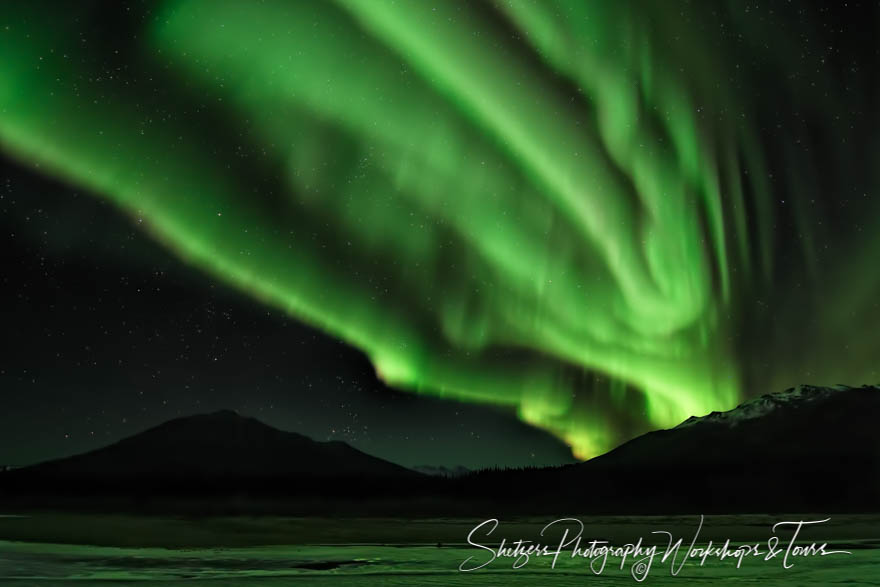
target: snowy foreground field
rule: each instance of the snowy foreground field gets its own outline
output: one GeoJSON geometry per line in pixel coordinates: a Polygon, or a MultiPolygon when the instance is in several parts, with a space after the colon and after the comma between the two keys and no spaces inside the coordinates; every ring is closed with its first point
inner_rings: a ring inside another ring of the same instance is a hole
{"type": "MultiPolygon", "coordinates": [[[[797,545],[826,544],[825,551],[845,551],[849,554],[796,556],[793,549],[785,556],[792,534],[779,531],[778,555],[767,558],[770,527],[784,517],[754,516],[707,516],[695,542],[699,518],[630,517],[579,518],[584,525],[581,542],[561,549],[553,565],[554,555],[532,556],[517,570],[514,540],[540,540],[544,520],[501,521],[493,534],[497,539],[472,537],[483,548],[467,543],[467,536],[480,520],[442,520],[246,518],[177,519],[94,515],[32,514],[24,517],[0,517],[0,583],[14,585],[108,584],[119,581],[127,585],[157,585],[204,580],[213,585],[431,585],[637,585],[634,575],[642,576],[649,585],[715,584],[722,579],[745,585],[880,585],[880,540],[876,540],[879,516],[841,516],[811,528],[803,527],[797,545]],[[597,543],[589,553],[591,541],[605,540],[612,545],[633,544],[642,536],[642,548],[658,547],[653,559],[628,555],[621,568],[620,552],[602,556],[597,543]],[[739,568],[736,556],[720,557],[710,553],[701,566],[701,556],[711,539],[716,549],[729,539],[728,553],[741,545],[756,545],[762,554],[744,557],[739,568]],[[669,538],[663,531],[683,540],[676,556],[662,560],[669,538]],[[497,556],[500,538],[506,539],[507,556],[497,556]],[[469,573],[459,568],[482,567],[469,573]],[[688,551],[693,555],[682,565],[688,551]],[[160,546],[164,534],[167,546],[160,546]]],[[[543,542],[551,553],[558,548],[562,532],[546,531],[543,542]]],[[[785,517],[795,520],[825,519],[802,515],[785,517]]]]}

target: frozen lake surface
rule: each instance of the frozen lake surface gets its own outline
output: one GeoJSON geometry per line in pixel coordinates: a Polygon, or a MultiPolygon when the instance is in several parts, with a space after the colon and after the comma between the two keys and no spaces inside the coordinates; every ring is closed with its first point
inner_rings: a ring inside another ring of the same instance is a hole
{"type": "MultiPolygon", "coordinates": [[[[619,556],[609,556],[603,569],[590,557],[572,557],[572,548],[562,549],[554,569],[551,556],[531,556],[525,567],[513,569],[515,557],[499,557],[477,571],[464,573],[458,569],[469,557],[471,568],[489,560],[503,537],[509,549],[516,539],[539,541],[551,547],[558,546],[560,537],[541,532],[548,521],[541,518],[522,518],[502,521],[491,541],[474,534],[483,549],[465,542],[470,531],[482,521],[462,518],[304,518],[269,516],[202,517],[48,512],[29,512],[24,515],[0,515],[0,585],[174,585],[196,581],[212,586],[277,585],[379,586],[418,585],[449,587],[464,585],[536,586],[637,585],[632,575],[637,559],[630,555],[621,569],[619,556]]],[[[604,538],[617,547],[646,537],[644,546],[658,545],[644,584],[671,585],[732,583],[737,585],[880,586],[880,515],[838,515],[801,533],[799,544],[828,542],[828,550],[842,550],[851,553],[791,558],[792,568],[784,568],[782,555],[766,561],[764,556],[745,557],[739,569],[735,558],[709,557],[702,567],[698,556],[680,565],[693,540],[697,549],[711,540],[716,548],[729,539],[731,545],[756,544],[765,552],[773,524],[780,520],[823,519],[819,514],[794,514],[781,518],[765,515],[708,516],[698,529],[699,516],[604,516],[582,517],[584,542],[604,538]],[[674,562],[660,560],[667,547],[653,532],[663,530],[684,541],[674,562]]]]}
{"type": "MultiPolygon", "coordinates": [[[[631,565],[622,570],[611,562],[600,576],[593,575],[587,560],[562,557],[552,570],[548,559],[533,559],[525,568],[513,570],[509,560],[497,560],[489,566],[471,573],[462,573],[457,568],[468,557],[481,553],[471,546],[439,547],[432,545],[390,546],[364,545],[310,545],[183,549],[127,548],[11,542],[0,542],[0,583],[14,585],[85,585],[123,582],[127,585],[157,585],[209,580],[210,585],[285,585],[294,584],[356,586],[407,585],[455,586],[460,585],[614,585],[637,584],[630,575],[631,565]]],[[[880,585],[880,550],[849,544],[852,554],[803,559],[790,569],[784,569],[780,561],[746,560],[738,570],[735,561],[709,561],[702,568],[696,563],[684,565],[677,577],[671,576],[669,563],[655,561],[645,584],[717,584],[720,579],[743,585],[880,585]]]]}

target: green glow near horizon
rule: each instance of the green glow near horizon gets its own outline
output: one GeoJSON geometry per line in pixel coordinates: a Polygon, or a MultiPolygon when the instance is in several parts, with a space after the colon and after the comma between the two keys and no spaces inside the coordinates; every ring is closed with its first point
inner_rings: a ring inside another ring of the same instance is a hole
{"type": "Polygon", "coordinates": [[[95,75],[47,48],[62,41],[16,30],[4,32],[0,96],[0,143],[10,154],[109,199],[145,223],[164,244],[198,267],[365,351],[386,383],[406,390],[515,407],[524,420],[562,437],[579,457],[590,457],[647,428],[670,426],[693,414],[733,407],[742,394],[742,370],[733,343],[732,303],[747,284],[771,273],[769,188],[754,130],[739,122],[749,109],[712,77],[720,62],[708,50],[698,54],[658,53],[663,19],[633,18],[627,3],[499,2],[495,7],[517,40],[475,4],[343,0],[337,3],[168,2],[144,37],[143,61],[182,86],[180,96],[229,120],[231,137],[262,155],[235,159],[236,144],[211,145],[167,97],[168,116],[158,119],[139,107],[145,98],[107,80],[110,96],[73,80],[95,75]],[[759,212],[754,235],[748,233],[745,199],[759,212]]]}

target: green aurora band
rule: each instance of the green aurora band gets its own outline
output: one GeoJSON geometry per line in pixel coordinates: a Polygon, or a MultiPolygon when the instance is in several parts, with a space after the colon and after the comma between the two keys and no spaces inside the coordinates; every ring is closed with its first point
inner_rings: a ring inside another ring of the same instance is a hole
{"type": "MultiPolygon", "coordinates": [[[[730,43],[693,24],[720,19],[734,27],[737,16],[673,3],[522,1],[451,3],[340,0],[336,2],[221,2],[171,1],[140,22],[137,40],[119,41],[123,56],[106,55],[115,40],[84,38],[70,14],[47,23],[39,8],[5,7],[0,24],[0,144],[9,155],[113,202],[189,263],[363,350],[385,382],[400,389],[515,408],[522,419],[565,440],[582,459],[594,456],[645,430],[674,425],[688,416],[731,407],[751,391],[771,385],[877,376],[876,357],[863,344],[878,327],[876,251],[877,206],[867,195],[851,212],[874,223],[834,247],[835,265],[814,246],[823,216],[815,203],[820,186],[809,178],[801,150],[769,153],[756,122],[760,104],[741,88],[756,81],[734,64],[730,43]],[[811,313],[812,347],[786,340],[811,313]],[[836,365],[821,365],[844,340],[854,344],[836,365]],[[774,185],[773,158],[785,159],[785,187],[774,185]],[[799,242],[779,243],[778,224],[789,222],[799,242]],[[799,288],[794,301],[776,294],[795,285],[799,288]]],[[[821,112],[840,99],[827,92],[801,106],[821,112]]],[[[795,49],[776,39],[780,62],[795,49]]],[[[863,187],[877,185],[860,167],[863,187]]],[[[875,144],[863,160],[878,161],[875,144]]]]}

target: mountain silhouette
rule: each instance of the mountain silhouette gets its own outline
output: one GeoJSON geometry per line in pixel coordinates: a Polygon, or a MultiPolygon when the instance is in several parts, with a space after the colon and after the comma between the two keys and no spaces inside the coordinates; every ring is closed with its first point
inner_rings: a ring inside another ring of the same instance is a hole
{"type": "Polygon", "coordinates": [[[175,419],[101,449],[84,454],[0,473],[0,493],[28,506],[57,503],[66,508],[71,495],[85,501],[108,495],[150,500],[163,495],[169,504],[181,497],[198,510],[211,498],[245,497],[235,507],[309,514],[346,511],[401,515],[430,513],[480,515],[489,509],[510,514],[638,514],[783,512],[880,511],[880,390],[876,387],[827,387],[801,386],[744,402],[733,410],[689,418],[674,428],[647,433],[587,462],[557,467],[474,471],[462,476],[424,475],[361,452],[342,442],[318,442],[227,411],[175,419]],[[60,499],[44,501],[39,495],[60,499]]]}
{"type": "Polygon", "coordinates": [[[577,487],[618,510],[617,504],[625,504],[629,509],[657,510],[662,504],[672,509],[701,509],[705,511],[758,511],[812,508],[839,510],[880,507],[880,426],[876,425],[880,408],[880,389],[874,386],[852,387],[843,386],[821,387],[804,385],[747,401],[733,410],[690,418],[674,428],[644,434],[599,457],[562,469],[559,481],[565,488],[577,487]]]}
{"type": "Polygon", "coordinates": [[[869,386],[855,388],[846,386],[823,387],[803,385],[785,391],[766,395],[747,401],[728,412],[713,412],[703,417],[692,417],[671,429],[651,432],[636,438],[599,457],[573,466],[574,470],[591,470],[621,468],[668,469],[688,467],[700,470],[729,468],[735,466],[745,467],[753,474],[760,468],[780,467],[789,472],[796,470],[814,471],[818,468],[846,466],[868,470],[880,463],[880,430],[876,422],[880,409],[880,388],[869,386]]]}
{"type": "Polygon", "coordinates": [[[89,480],[108,478],[118,479],[135,478],[177,479],[184,480],[195,478],[256,479],[344,477],[414,477],[419,473],[367,454],[339,441],[319,442],[300,434],[279,430],[253,418],[242,416],[231,410],[222,410],[217,412],[174,419],[100,449],[82,454],[34,465],[13,472],[48,477],[75,477],[89,480]]]}

